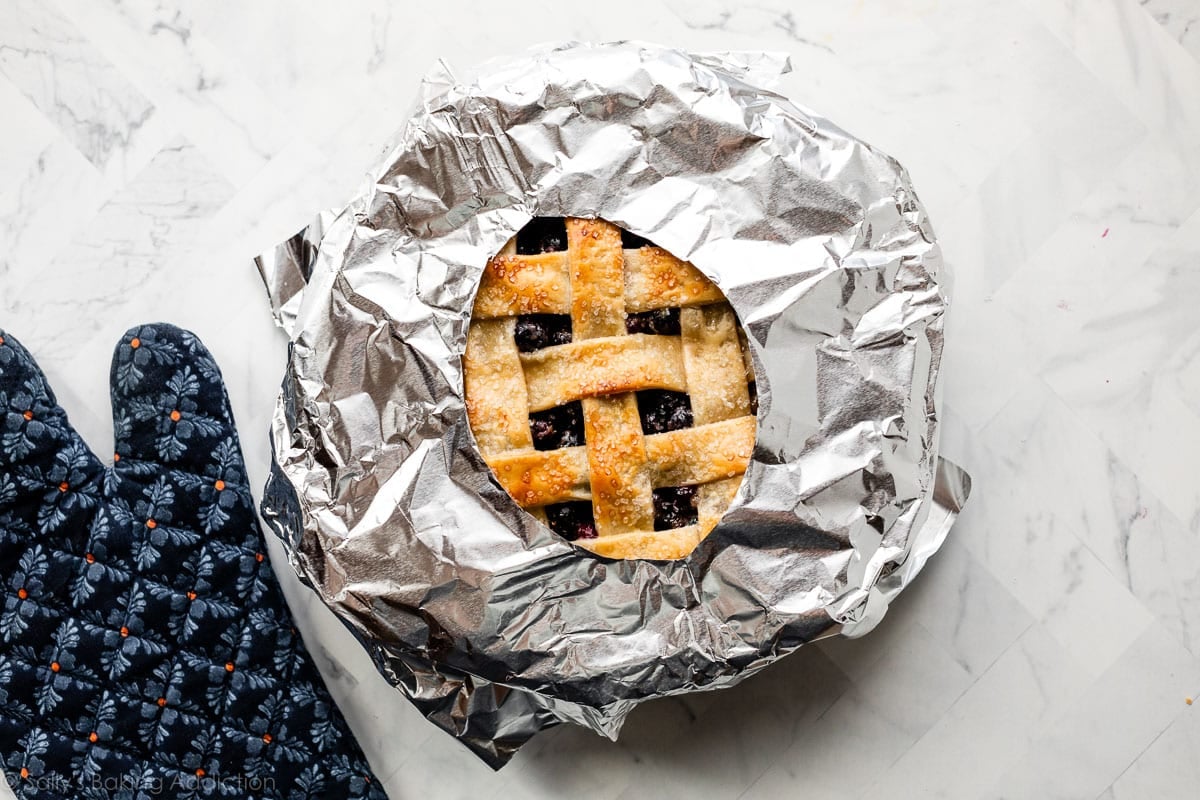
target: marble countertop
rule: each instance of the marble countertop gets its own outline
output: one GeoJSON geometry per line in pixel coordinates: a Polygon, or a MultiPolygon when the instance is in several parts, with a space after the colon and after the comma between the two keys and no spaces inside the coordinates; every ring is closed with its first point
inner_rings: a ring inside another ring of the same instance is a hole
{"type": "Polygon", "coordinates": [[[944,352],[944,453],[973,473],[975,494],[943,550],[869,637],[808,647],[733,690],[653,703],[635,712],[617,744],[567,726],[543,733],[497,774],[427,722],[381,679],[348,634],[285,567],[282,578],[314,655],[391,797],[778,798],[1193,798],[1200,790],[1200,694],[1200,331],[1200,7],[1198,0],[671,0],[569,5],[550,2],[428,4],[349,0],[340,3],[0,0],[0,321],[35,352],[76,424],[98,453],[111,446],[107,378],[111,346],[132,324],[163,319],[197,331],[223,367],[255,485],[262,486],[269,457],[266,431],[286,350],[249,259],[350,195],[415,98],[419,78],[439,56],[461,66],[546,40],[641,38],[698,50],[777,49],[794,58],[782,91],[902,160],[931,214],[956,281],[944,352]]]}

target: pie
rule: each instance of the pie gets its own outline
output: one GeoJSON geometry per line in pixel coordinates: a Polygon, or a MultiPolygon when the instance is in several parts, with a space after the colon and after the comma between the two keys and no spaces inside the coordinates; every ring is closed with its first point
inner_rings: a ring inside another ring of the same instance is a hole
{"type": "Polygon", "coordinates": [[[737,492],[754,446],[757,405],[754,377],[739,320],[719,288],[694,266],[604,220],[576,218],[535,218],[487,262],[474,305],[463,362],[465,398],[469,421],[478,447],[500,485],[523,507],[559,535],[604,557],[676,560],[690,553],[719,521],[737,492]]]}

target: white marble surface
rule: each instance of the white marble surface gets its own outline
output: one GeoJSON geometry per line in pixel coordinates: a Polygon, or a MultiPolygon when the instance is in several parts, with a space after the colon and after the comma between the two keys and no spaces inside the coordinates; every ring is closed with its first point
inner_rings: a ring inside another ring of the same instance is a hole
{"type": "Polygon", "coordinates": [[[413,100],[420,76],[438,56],[464,65],[538,41],[636,37],[698,49],[781,49],[794,57],[783,91],[894,155],[908,167],[940,233],[956,282],[945,359],[945,453],[974,473],[975,495],[944,550],[869,638],[811,646],[732,691],[652,704],[635,713],[617,744],[565,726],[540,736],[497,775],[427,723],[381,681],[345,632],[289,574],[285,586],[312,649],[391,797],[780,798],[1193,798],[1200,795],[1200,701],[1200,619],[1200,327],[1200,0],[678,0],[574,4],[549,2],[404,4],[365,0],[332,3],[0,0],[0,322],[35,351],[75,422],[99,453],[111,449],[106,380],[111,345],[132,324],[163,319],[197,330],[223,366],[254,480],[261,486],[269,454],[265,434],[285,350],[248,259],[350,193],[413,100]]]}

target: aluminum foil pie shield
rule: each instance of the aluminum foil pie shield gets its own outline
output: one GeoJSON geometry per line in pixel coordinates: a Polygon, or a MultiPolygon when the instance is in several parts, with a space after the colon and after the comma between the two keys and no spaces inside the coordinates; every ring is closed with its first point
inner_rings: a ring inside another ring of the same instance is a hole
{"type": "Polygon", "coordinates": [[[497,767],[537,730],[568,720],[614,738],[629,710],[648,698],[730,686],[814,638],[867,632],[942,542],[970,487],[966,474],[938,458],[938,376],[946,301],[936,238],[906,173],[894,160],[763,86],[786,69],[786,60],[769,54],[696,55],[640,42],[549,47],[486,65],[464,81],[440,66],[425,82],[421,103],[362,194],[256,261],[292,345],[271,432],[274,460],[262,508],[297,571],[359,638],[383,673],[430,718],[497,767]],[[533,216],[604,218],[692,263],[720,286],[745,326],[758,383],[757,442],[741,490],[720,524],[689,557],[675,561],[612,561],[576,548],[519,508],[492,477],[471,436],[464,404],[461,362],[474,296],[487,260],[533,216]]]}

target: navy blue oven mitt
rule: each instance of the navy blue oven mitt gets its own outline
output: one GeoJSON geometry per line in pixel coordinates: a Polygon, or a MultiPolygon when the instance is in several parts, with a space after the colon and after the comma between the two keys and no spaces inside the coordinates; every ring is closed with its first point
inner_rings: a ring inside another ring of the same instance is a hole
{"type": "Polygon", "coordinates": [[[146,325],[128,332],[117,347],[111,373],[116,449],[111,467],[103,465],[73,430],[31,355],[13,338],[0,330],[0,756],[9,783],[20,798],[259,798],[276,800],[386,798],[303,646],[267,559],[225,390],[217,366],[194,334],[166,325],[146,325]]]}

